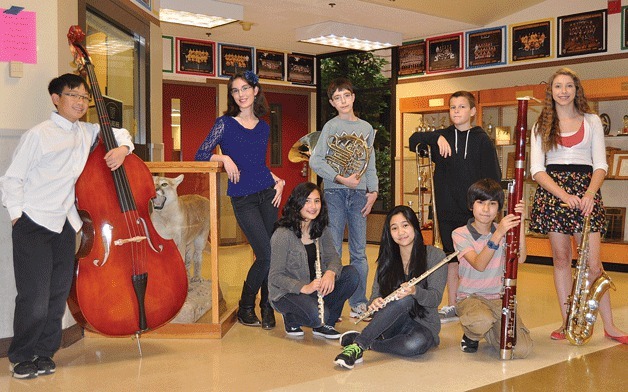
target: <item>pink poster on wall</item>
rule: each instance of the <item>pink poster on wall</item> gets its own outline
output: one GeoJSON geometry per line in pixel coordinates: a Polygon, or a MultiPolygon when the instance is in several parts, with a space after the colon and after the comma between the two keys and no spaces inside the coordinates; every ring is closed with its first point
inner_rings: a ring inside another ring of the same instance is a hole
{"type": "Polygon", "coordinates": [[[33,64],[37,63],[36,38],[36,13],[19,10],[20,7],[13,7],[9,9],[4,9],[0,8],[0,61],[6,62],[11,61],[18,61],[33,64]]]}

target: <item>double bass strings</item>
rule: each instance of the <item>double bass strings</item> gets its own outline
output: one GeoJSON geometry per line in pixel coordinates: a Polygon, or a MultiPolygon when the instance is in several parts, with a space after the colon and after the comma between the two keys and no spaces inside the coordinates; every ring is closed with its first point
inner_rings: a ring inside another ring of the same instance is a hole
{"type": "MultiPolygon", "coordinates": [[[[124,164],[117,169],[112,172],[112,174],[121,210],[124,215],[129,239],[138,238],[149,238],[137,212],[137,208],[126,173],[124,164]]],[[[101,136],[107,152],[118,147],[112,129],[109,117],[108,118],[107,111],[93,67],[88,64],[84,64],[92,87],[92,92],[100,121],[101,127],[101,136]]],[[[145,241],[128,241],[131,248],[131,260],[133,268],[133,274],[136,275],[143,273],[146,269],[145,261],[147,249],[145,241]]],[[[114,232],[121,233],[120,228],[114,228],[114,232]]]]}

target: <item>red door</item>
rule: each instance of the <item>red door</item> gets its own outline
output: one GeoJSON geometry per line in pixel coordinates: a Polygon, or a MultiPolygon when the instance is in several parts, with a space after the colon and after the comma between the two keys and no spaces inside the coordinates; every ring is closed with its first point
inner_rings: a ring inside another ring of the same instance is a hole
{"type": "Polygon", "coordinates": [[[163,127],[164,161],[170,161],[174,160],[193,161],[198,148],[204,140],[216,119],[216,87],[184,85],[163,83],[163,127]],[[172,124],[173,124],[172,109],[173,99],[179,99],[180,117],[180,154],[176,153],[173,147],[174,141],[172,124]]]}

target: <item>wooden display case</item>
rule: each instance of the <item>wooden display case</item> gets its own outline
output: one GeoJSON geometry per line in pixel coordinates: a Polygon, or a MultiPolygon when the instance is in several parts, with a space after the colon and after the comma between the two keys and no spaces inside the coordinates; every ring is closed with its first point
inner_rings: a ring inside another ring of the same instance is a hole
{"type": "MultiPolygon", "coordinates": [[[[207,190],[203,184],[202,191],[209,200],[210,204],[209,265],[210,275],[213,283],[219,282],[221,276],[219,266],[220,256],[223,249],[220,239],[221,219],[224,209],[220,201],[228,198],[221,184],[222,163],[212,162],[180,162],[146,162],[149,169],[154,175],[169,176],[183,173],[189,175],[194,174],[200,177],[202,183],[207,185],[207,190]]],[[[236,322],[236,308],[231,300],[226,302],[232,306],[221,304],[219,284],[211,284],[211,309],[203,319],[193,323],[176,323],[172,322],[158,329],[142,335],[143,337],[164,338],[222,338],[236,322]]],[[[240,283],[240,279],[234,279],[240,283]]],[[[233,225],[235,221],[228,224],[233,225]]]]}

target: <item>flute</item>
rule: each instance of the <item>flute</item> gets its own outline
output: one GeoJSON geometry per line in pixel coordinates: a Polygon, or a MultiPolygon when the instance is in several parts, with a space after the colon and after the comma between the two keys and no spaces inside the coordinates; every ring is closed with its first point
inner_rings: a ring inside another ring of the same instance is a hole
{"type": "MultiPolygon", "coordinates": [[[[322,277],[321,265],[320,260],[320,254],[318,238],[315,241],[316,254],[315,267],[315,277],[320,280],[322,277]]],[[[317,291],[318,303],[318,309],[319,317],[322,323],[325,324],[324,311],[324,301],[323,296],[319,290],[317,291]]]]}
{"type": "MultiPolygon", "coordinates": [[[[516,227],[509,229],[506,235],[506,263],[505,263],[501,318],[500,349],[500,356],[501,360],[513,358],[513,350],[516,344],[516,296],[517,272],[519,256],[520,228],[521,222],[516,227]]],[[[514,209],[516,204],[523,198],[523,192],[525,168],[525,156],[528,102],[530,97],[518,98],[518,114],[516,128],[515,166],[514,181],[508,184],[508,214],[515,214],[521,217],[514,209]]]]}
{"type": "MultiPolygon", "coordinates": [[[[455,251],[443,259],[438,263],[428,270],[419,276],[411,279],[405,285],[403,285],[383,299],[383,303],[382,307],[385,307],[389,302],[395,301],[399,299],[398,297],[402,290],[413,286],[417,284],[421,281],[426,278],[435,271],[442,266],[447,263],[453,258],[457,256],[459,252],[455,251]]],[[[361,315],[354,323],[355,325],[366,318],[371,317],[378,309],[370,309],[361,315]]]]}

